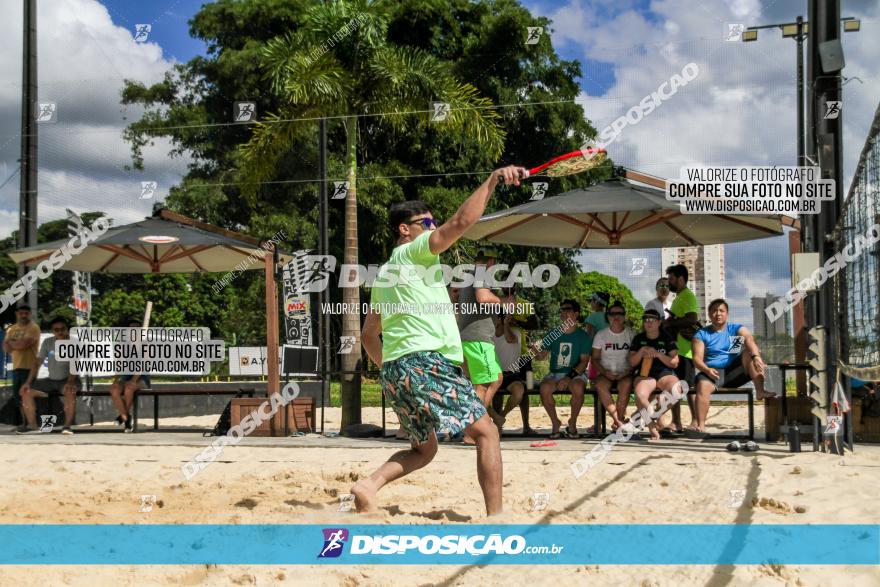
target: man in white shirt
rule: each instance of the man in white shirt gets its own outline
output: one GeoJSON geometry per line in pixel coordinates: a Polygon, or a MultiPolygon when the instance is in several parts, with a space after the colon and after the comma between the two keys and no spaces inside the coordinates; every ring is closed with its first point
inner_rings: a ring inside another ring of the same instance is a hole
{"type": "Polygon", "coordinates": [[[629,362],[629,352],[634,332],[625,325],[626,314],[624,306],[617,301],[609,306],[607,314],[610,326],[598,332],[593,340],[592,351],[592,363],[596,366],[598,374],[594,382],[600,400],[613,421],[612,431],[623,425],[629,396],[632,386],[632,368],[629,362]],[[615,386],[619,395],[616,405],[611,396],[611,391],[615,386]]]}
{"type": "Polygon", "coordinates": [[[649,301],[645,306],[646,311],[650,309],[657,311],[660,316],[661,321],[670,317],[669,313],[672,302],[670,295],[670,288],[667,278],[663,277],[656,282],[655,289],[657,297],[649,301]]]}

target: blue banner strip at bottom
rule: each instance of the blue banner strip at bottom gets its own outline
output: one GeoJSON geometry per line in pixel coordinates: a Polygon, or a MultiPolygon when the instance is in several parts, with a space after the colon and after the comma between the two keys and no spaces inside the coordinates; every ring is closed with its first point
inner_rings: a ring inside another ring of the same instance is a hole
{"type": "Polygon", "coordinates": [[[82,525],[0,525],[0,564],[269,564],[273,565],[328,564],[697,564],[702,565],[735,564],[880,565],[880,525],[417,525],[351,525],[341,526],[299,525],[82,525]]]}

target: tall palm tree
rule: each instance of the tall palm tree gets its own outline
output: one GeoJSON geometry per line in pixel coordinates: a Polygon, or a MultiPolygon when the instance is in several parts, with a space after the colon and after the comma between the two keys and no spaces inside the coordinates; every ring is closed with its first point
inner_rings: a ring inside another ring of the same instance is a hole
{"type": "MultiPolygon", "coordinates": [[[[430,124],[429,104],[433,101],[449,103],[449,116],[435,127],[440,132],[460,133],[476,141],[493,158],[499,157],[503,149],[504,133],[499,124],[500,118],[489,99],[480,96],[475,88],[454,78],[449,65],[416,48],[392,45],[386,38],[389,19],[389,5],[383,0],[338,0],[315,5],[307,11],[301,28],[271,40],[263,50],[264,64],[272,89],[282,100],[282,108],[254,127],[251,140],[241,148],[242,169],[249,179],[259,182],[272,179],[278,160],[288,151],[298,133],[314,133],[314,125],[284,121],[295,118],[324,117],[341,119],[346,139],[345,161],[348,190],[346,195],[343,264],[358,264],[357,189],[357,152],[359,127],[368,132],[377,125],[388,125],[400,134],[417,124],[430,124]]],[[[342,427],[361,422],[360,401],[354,376],[345,375],[341,384],[342,427]]],[[[360,316],[356,313],[343,314],[342,334],[355,338],[355,350],[343,356],[343,371],[355,371],[360,356],[360,316]]],[[[360,308],[360,291],[358,287],[343,288],[342,297],[348,308],[360,308]]]]}

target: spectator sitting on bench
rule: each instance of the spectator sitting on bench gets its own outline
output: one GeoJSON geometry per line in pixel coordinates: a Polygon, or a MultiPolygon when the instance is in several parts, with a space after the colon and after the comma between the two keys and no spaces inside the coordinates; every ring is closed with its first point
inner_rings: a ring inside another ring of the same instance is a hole
{"type": "Polygon", "coordinates": [[[503,409],[499,410],[501,397],[497,396],[499,405],[496,409],[500,416],[500,427],[503,427],[506,417],[515,407],[520,406],[520,410],[523,416],[523,435],[535,432],[528,428],[528,401],[525,397],[525,387],[527,362],[522,354],[521,340],[524,334],[520,328],[515,325],[513,314],[507,314],[494,317],[495,327],[494,343],[497,356],[502,369],[502,382],[498,390],[507,390],[509,395],[503,409]]]}
{"type": "MultiPolygon", "coordinates": [[[[643,316],[644,330],[635,335],[630,346],[629,359],[630,364],[635,370],[635,395],[637,407],[648,410],[652,395],[657,389],[671,392],[679,380],[675,373],[679,360],[676,340],[660,329],[661,315],[655,308],[644,310],[643,316]]],[[[661,439],[657,421],[651,420],[648,425],[651,440],[661,439]]]]}
{"type": "Polygon", "coordinates": [[[592,350],[592,362],[597,371],[595,385],[600,400],[613,421],[612,430],[616,430],[624,423],[628,401],[633,379],[631,373],[632,369],[629,362],[630,347],[634,334],[625,324],[625,308],[620,302],[614,302],[609,306],[607,314],[610,326],[594,335],[592,350]],[[611,391],[616,388],[618,395],[616,406],[611,396],[611,391]]]}
{"type": "MultiPolygon", "coordinates": [[[[117,375],[112,384],[109,390],[112,401],[120,415],[115,421],[124,425],[124,432],[128,433],[132,432],[132,419],[130,413],[136,391],[150,387],[151,384],[149,374],[135,374],[133,375],[117,375]]],[[[132,320],[126,326],[130,328],[142,328],[142,323],[137,320],[132,320]]]]}
{"type": "Polygon", "coordinates": [[[711,394],[719,388],[738,388],[751,380],[754,384],[757,399],[764,399],[777,395],[764,388],[764,373],[766,365],[760,355],[760,351],[750,331],[742,325],[728,322],[728,303],[720,298],[712,301],[709,306],[710,325],[700,329],[692,339],[694,367],[698,370],[695,378],[696,388],[696,421],[691,430],[704,434],[711,394]]]}
{"type": "Polygon", "coordinates": [[[50,326],[54,337],[46,339],[40,346],[37,358],[20,390],[21,399],[26,421],[16,432],[24,434],[41,432],[36,421],[36,409],[35,398],[44,398],[53,395],[64,395],[64,422],[61,434],[73,434],[71,427],[75,419],[76,396],[81,387],[81,382],[78,376],[70,373],[70,361],[57,361],[55,353],[55,340],[69,340],[69,325],[64,318],[59,317],[52,320],[50,326]],[[48,359],[48,378],[36,379],[41,365],[48,359]]]}
{"type": "Polygon", "coordinates": [[[560,335],[554,339],[549,335],[536,346],[543,348],[549,346],[549,350],[542,350],[535,355],[538,360],[543,360],[550,356],[550,372],[540,384],[540,396],[544,407],[550,417],[552,424],[551,440],[559,438],[561,423],[557,414],[555,401],[553,395],[555,391],[571,391],[571,414],[566,430],[562,433],[568,438],[578,438],[577,425],[577,418],[583,405],[586,385],[585,371],[589,362],[589,335],[577,325],[581,308],[576,301],[568,299],[563,301],[560,308],[562,324],[555,332],[560,335]]]}

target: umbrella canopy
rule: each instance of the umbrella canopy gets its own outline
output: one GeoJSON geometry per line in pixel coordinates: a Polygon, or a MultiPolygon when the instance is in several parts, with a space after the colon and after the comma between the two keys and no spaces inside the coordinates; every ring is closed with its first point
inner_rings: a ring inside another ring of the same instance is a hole
{"type": "Polygon", "coordinates": [[[666,200],[664,190],[636,184],[621,177],[585,188],[575,189],[550,198],[528,202],[518,206],[485,215],[465,234],[467,238],[507,244],[568,248],[649,248],[691,246],[738,242],[781,235],[784,225],[790,225],[797,221],[783,216],[714,214],[682,214],[678,203],[666,200]]]}
{"type": "MultiPolygon", "coordinates": [[[[111,228],[59,268],[64,270],[90,272],[129,273],[170,273],[225,272],[234,268],[242,261],[253,255],[253,264],[248,268],[259,269],[266,250],[260,246],[260,241],[249,236],[226,230],[162,209],[156,215],[139,222],[111,228]]],[[[8,254],[17,264],[35,265],[69,242],[69,238],[16,250],[8,254]]],[[[286,262],[291,257],[282,255],[282,260],[286,262]]]]}

